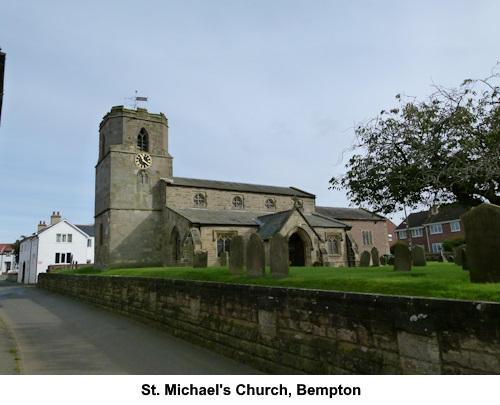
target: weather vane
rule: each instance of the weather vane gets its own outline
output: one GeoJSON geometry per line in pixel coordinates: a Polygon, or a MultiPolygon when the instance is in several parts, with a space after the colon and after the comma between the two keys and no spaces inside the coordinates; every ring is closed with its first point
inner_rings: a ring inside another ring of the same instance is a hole
{"type": "Polygon", "coordinates": [[[127,105],[132,105],[135,110],[137,107],[138,102],[142,102],[140,101],[147,102],[148,100],[148,98],[147,97],[143,97],[137,96],[137,89],[135,92],[135,96],[133,97],[127,98],[125,99],[132,100],[133,100],[133,104],[129,104],[127,105]]]}

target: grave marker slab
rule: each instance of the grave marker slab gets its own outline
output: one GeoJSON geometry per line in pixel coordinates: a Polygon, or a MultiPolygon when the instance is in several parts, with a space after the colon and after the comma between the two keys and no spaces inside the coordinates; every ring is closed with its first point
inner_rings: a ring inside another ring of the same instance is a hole
{"type": "Polygon", "coordinates": [[[234,275],[239,275],[243,274],[244,266],[244,240],[242,236],[238,235],[232,237],[230,243],[229,266],[229,274],[234,275]]]}
{"type": "Polygon", "coordinates": [[[370,260],[371,256],[370,252],[366,251],[364,251],[361,253],[360,260],[360,267],[369,267],[370,265],[370,260]]]}
{"type": "Polygon", "coordinates": [[[465,228],[466,250],[466,266],[470,272],[470,278],[472,283],[500,282],[500,219],[500,206],[484,203],[460,216],[465,228]]]}
{"type": "Polygon", "coordinates": [[[414,246],[413,246],[411,254],[412,254],[413,265],[416,266],[425,266],[427,265],[426,260],[425,251],[423,247],[418,245],[414,246]]]}
{"type": "Polygon", "coordinates": [[[380,265],[379,251],[378,250],[375,246],[371,249],[371,253],[372,265],[375,267],[379,267],[380,265]]]}
{"type": "Polygon", "coordinates": [[[247,246],[247,277],[265,277],[265,251],[263,242],[259,234],[253,232],[250,236],[247,246]]]}
{"type": "Polygon", "coordinates": [[[403,244],[397,244],[394,248],[394,271],[411,271],[411,264],[412,258],[411,253],[407,245],[403,244]]]}
{"type": "Polygon", "coordinates": [[[279,234],[275,234],[270,240],[270,273],[271,277],[279,278],[280,277],[289,277],[289,251],[288,242],[283,236],[279,234]]]}

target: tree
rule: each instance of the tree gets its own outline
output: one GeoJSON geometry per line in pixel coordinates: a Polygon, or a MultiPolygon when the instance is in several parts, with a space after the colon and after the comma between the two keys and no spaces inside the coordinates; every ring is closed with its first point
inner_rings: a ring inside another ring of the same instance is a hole
{"type": "Polygon", "coordinates": [[[399,106],[388,111],[382,111],[379,116],[355,126],[355,141],[351,149],[354,154],[346,165],[347,172],[330,180],[331,188],[347,190],[348,198],[357,205],[369,205],[373,211],[386,214],[422,204],[458,203],[467,206],[475,206],[485,201],[500,205],[500,74],[494,70],[489,78],[478,80],[466,80],[457,88],[448,89],[441,86],[434,86],[436,91],[423,101],[397,95],[399,106]]]}

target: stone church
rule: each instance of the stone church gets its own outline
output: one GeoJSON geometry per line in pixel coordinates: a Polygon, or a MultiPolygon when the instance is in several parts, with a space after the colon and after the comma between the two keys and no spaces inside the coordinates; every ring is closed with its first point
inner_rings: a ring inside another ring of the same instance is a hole
{"type": "Polygon", "coordinates": [[[352,226],[317,212],[314,194],[292,187],[282,187],[177,177],[173,175],[172,157],[168,150],[168,120],[163,114],[152,114],[144,109],[130,110],[118,105],[105,115],[100,125],[98,162],[96,168],[95,217],[95,268],[162,266],[192,266],[194,251],[207,252],[207,266],[219,266],[223,257],[230,253],[230,239],[240,234],[246,241],[252,233],[258,233],[266,245],[266,260],[269,265],[269,241],[277,232],[286,237],[289,245],[289,258],[291,265],[300,266],[318,265],[336,267],[354,265],[359,259],[358,247],[350,232],[352,226]]]}

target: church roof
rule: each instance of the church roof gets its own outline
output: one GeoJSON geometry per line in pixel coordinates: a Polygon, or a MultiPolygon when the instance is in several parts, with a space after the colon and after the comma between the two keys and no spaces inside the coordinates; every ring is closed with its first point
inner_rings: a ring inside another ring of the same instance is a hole
{"type": "Polygon", "coordinates": [[[265,214],[264,212],[246,211],[205,209],[195,208],[177,208],[167,207],[167,208],[185,218],[194,224],[207,225],[230,225],[253,226],[258,226],[258,221],[255,219],[265,214]]]}
{"type": "Polygon", "coordinates": [[[315,211],[319,214],[332,218],[340,220],[370,220],[372,221],[385,220],[385,218],[379,215],[366,210],[361,208],[355,208],[333,207],[325,207],[317,206],[315,211]]]}
{"type": "Polygon", "coordinates": [[[211,180],[197,179],[178,177],[175,177],[171,180],[164,179],[166,182],[175,186],[180,186],[198,188],[204,188],[231,191],[247,192],[267,194],[282,195],[315,198],[315,195],[294,187],[285,187],[262,185],[243,183],[211,180]]]}
{"type": "MultiPolygon", "coordinates": [[[[258,232],[263,240],[266,240],[281,230],[281,229],[295,210],[284,211],[273,213],[253,211],[233,210],[223,210],[192,208],[187,208],[183,209],[166,207],[189,221],[193,224],[205,225],[244,226],[253,226],[258,227],[258,232]]],[[[319,215],[308,213],[304,213],[299,211],[309,225],[314,228],[318,227],[323,228],[350,228],[350,226],[334,220],[319,215]]]]}

